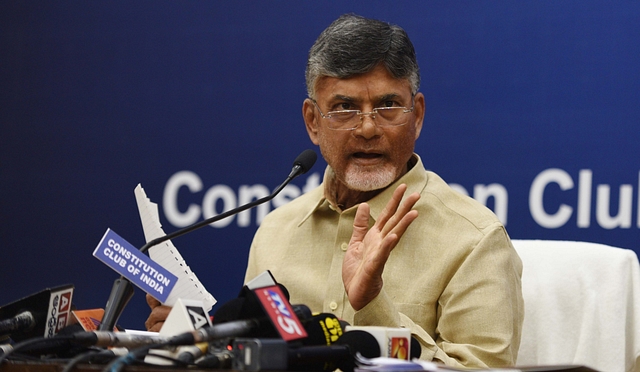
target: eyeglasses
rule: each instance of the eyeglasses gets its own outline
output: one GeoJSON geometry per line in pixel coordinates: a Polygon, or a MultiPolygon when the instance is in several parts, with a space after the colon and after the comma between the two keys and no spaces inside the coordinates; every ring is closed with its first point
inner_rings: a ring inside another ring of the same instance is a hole
{"type": "Polygon", "coordinates": [[[359,110],[349,110],[331,111],[323,114],[316,101],[312,99],[312,101],[318,110],[323,119],[327,119],[329,124],[328,127],[333,130],[355,130],[362,122],[364,116],[369,115],[375,122],[378,127],[392,127],[401,126],[407,124],[409,117],[404,114],[411,113],[414,109],[413,95],[412,97],[412,107],[409,109],[405,107],[383,107],[375,108],[370,112],[362,112],[359,110]]]}

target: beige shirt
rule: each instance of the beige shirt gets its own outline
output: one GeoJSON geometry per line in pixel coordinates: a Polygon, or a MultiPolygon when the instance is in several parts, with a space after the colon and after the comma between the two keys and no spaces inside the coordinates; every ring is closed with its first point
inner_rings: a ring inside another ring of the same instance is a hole
{"type": "MultiPolygon", "coordinates": [[[[384,284],[382,292],[363,309],[355,312],[349,304],[341,277],[342,261],[351,236],[356,206],[341,212],[332,207],[324,197],[322,186],[273,211],[264,219],[253,240],[245,280],[249,280],[267,269],[289,290],[292,304],[305,304],[315,312],[329,312],[353,325],[372,325],[392,327],[408,327],[422,344],[421,359],[439,361],[448,365],[474,367],[514,365],[519,347],[524,310],[521,288],[522,265],[503,226],[489,209],[472,199],[455,192],[436,174],[425,170],[419,157],[415,155],[417,162],[407,174],[370,201],[372,225],[398,185],[405,182],[408,186],[407,194],[419,192],[422,197],[414,207],[420,214],[404,234],[387,261],[383,275],[384,284]]],[[[326,168],[325,179],[333,176],[331,168],[326,168]]]]}

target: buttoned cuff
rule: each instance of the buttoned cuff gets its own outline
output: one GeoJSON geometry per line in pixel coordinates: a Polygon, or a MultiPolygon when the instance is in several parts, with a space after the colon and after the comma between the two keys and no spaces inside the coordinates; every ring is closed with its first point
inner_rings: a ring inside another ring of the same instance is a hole
{"type": "Polygon", "coordinates": [[[371,302],[354,314],[354,325],[359,326],[367,326],[400,327],[404,326],[401,321],[400,316],[393,303],[386,293],[383,289],[371,302]]]}

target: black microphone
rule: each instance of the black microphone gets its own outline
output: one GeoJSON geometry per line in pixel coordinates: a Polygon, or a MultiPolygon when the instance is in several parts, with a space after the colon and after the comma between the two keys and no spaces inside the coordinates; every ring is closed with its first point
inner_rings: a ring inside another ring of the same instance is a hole
{"type": "Polygon", "coordinates": [[[178,350],[178,354],[176,358],[179,361],[186,364],[194,364],[196,360],[208,351],[208,343],[198,343],[200,344],[183,346],[178,350]]]}
{"type": "Polygon", "coordinates": [[[412,335],[410,342],[410,355],[409,360],[418,359],[420,358],[422,350],[422,347],[419,341],[413,336],[412,335]]]}
{"type": "Polygon", "coordinates": [[[5,335],[13,333],[17,331],[29,331],[35,326],[36,322],[35,318],[31,311],[24,311],[8,319],[0,321],[0,335],[5,335]]]}
{"type": "MultiPolygon", "coordinates": [[[[282,286],[275,285],[251,290],[244,286],[241,294],[243,301],[234,304],[233,308],[237,310],[238,319],[215,323],[216,318],[214,314],[214,325],[204,327],[172,337],[169,341],[172,345],[187,345],[236,337],[260,337],[281,338],[287,341],[301,340],[309,336],[305,329],[303,323],[299,320],[298,315],[306,316],[311,311],[304,305],[298,305],[292,306],[284,296],[282,286]]],[[[332,328],[339,327],[339,321],[332,314],[326,314],[324,318],[318,318],[322,321],[320,327],[332,328]],[[334,317],[334,321],[327,321],[326,317],[334,317]]],[[[317,331],[320,342],[325,343],[324,339],[328,337],[321,331],[317,331]]],[[[314,321],[310,323],[317,323],[320,321],[314,321]]]]}
{"type": "Polygon", "coordinates": [[[66,324],[71,314],[73,291],[74,286],[70,284],[46,289],[13,302],[4,306],[0,307],[0,336],[8,335],[16,342],[39,336],[46,337],[51,337],[58,333],[66,324]]]}
{"type": "MultiPolygon", "coordinates": [[[[152,240],[141,247],[140,251],[144,253],[150,248],[156,245],[188,233],[195,230],[236,214],[271,200],[279,193],[295,178],[307,172],[315,163],[318,155],[312,150],[308,149],[304,151],[295,159],[291,172],[283,183],[275,189],[273,193],[267,196],[191,225],[167,235],[152,240]]],[[[109,298],[105,307],[105,311],[102,322],[98,329],[101,331],[107,331],[112,330],[129,300],[133,294],[133,286],[130,281],[123,277],[115,281],[109,298]]]]}
{"type": "Polygon", "coordinates": [[[344,330],[340,321],[335,315],[328,313],[321,313],[312,316],[306,319],[301,319],[301,322],[307,333],[307,337],[299,340],[302,345],[307,346],[316,346],[323,345],[328,346],[335,343],[343,336],[344,330]]]}
{"type": "MultiPolygon", "coordinates": [[[[213,316],[213,324],[222,323],[235,320],[259,317],[264,316],[264,310],[255,299],[253,292],[257,289],[265,287],[256,287],[252,288],[246,285],[240,291],[239,296],[219,306],[213,316]]],[[[305,305],[291,305],[294,311],[299,318],[311,318],[311,310],[305,305]]],[[[277,285],[283,294],[285,300],[289,300],[290,296],[288,291],[285,286],[274,282],[268,286],[277,285]]]]}
{"type": "Polygon", "coordinates": [[[231,351],[226,349],[220,349],[212,351],[208,349],[208,353],[201,358],[199,360],[195,361],[195,365],[202,368],[213,369],[231,369],[232,365],[233,356],[231,351]]]}
{"type": "MultiPolygon", "coordinates": [[[[327,313],[320,313],[301,321],[307,333],[307,337],[300,340],[294,343],[289,343],[288,360],[289,367],[295,366],[301,370],[315,370],[319,371],[336,369],[337,367],[326,361],[324,357],[328,351],[323,347],[336,345],[342,336],[344,331],[341,321],[333,314],[327,313]]],[[[342,355],[342,359],[350,357],[349,351],[342,347],[334,348],[329,353],[335,357],[342,355]]]]}
{"type": "Polygon", "coordinates": [[[365,332],[371,335],[378,341],[382,356],[406,360],[411,360],[414,358],[419,358],[421,354],[422,348],[417,339],[411,334],[410,329],[405,328],[374,326],[347,326],[343,338],[348,338],[351,332],[357,331],[361,332],[365,332]]]}
{"type": "Polygon", "coordinates": [[[353,371],[355,364],[355,354],[359,353],[368,358],[380,357],[380,350],[376,338],[366,332],[354,331],[348,339],[341,340],[331,345],[306,346],[294,347],[280,339],[236,338],[233,342],[233,370],[283,370],[308,371],[332,371],[338,368],[344,371],[353,371]]]}
{"type": "Polygon", "coordinates": [[[313,167],[317,159],[317,155],[312,149],[307,149],[302,152],[294,161],[292,170],[287,179],[292,179],[298,176],[306,173],[309,169],[313,167]]]}
{"type": "Polygon", "coordinates": [[[203,342],[207,342],[230,338],[248,336],[262,335],[266,334],[271,337],[278,337],[272,319],[265,315],[265,316],[258,318],[243,319],[214,324],[211,326],[203,327],[196,330],[187,332],[171,337],[168,341],[172,345],[189,345],[203,342]]]}
{"type": "Polygon", "coordinates": [[[266,322],[270,322],[266,317],[262,319],[255,319],[237,320],[205,327],[192,331],[187,332],[174,336],[169,339],[169,344],[174,346],[185,345],[190,345],[198,343],[214,341],[226,338],[240,337],[249,335],[252,332],[258,329],[266,322]]]}
{"type": "Polygon", "coordinates": [[[307,149],[300,154],[294,161],[292,169],[286,180],[271,193],[270,195],[222,213],[181,229],[170,234],[152,240],[140,248],[140,251],[144,253],[150,248],[165,241],[175,238],[228,217],[235,215],[243,211],[264,203],[272,199],[293,179],[307,172],[315,163],[317,156],[313,150],[307,149]]]}

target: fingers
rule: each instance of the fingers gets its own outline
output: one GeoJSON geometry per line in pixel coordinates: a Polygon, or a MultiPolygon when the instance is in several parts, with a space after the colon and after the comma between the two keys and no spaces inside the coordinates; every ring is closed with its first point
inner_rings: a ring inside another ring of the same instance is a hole
{"type": "Polygon", "coordinates": [[[147,303],[151,309],[154,309],[156,307],[162,305],[160,304],[162,303],[152,296],[148,294],[146,294],[146,299],[147,303]]]}
{"type": "Polygon", "coordinates": [[[148,318],[145,322],[145,326],[148,331],[152,331],[156,332],[160,331],[161,328],[169,314],[171,310],[171,307],[162,305],[158,305],[152,309],[151,313],[148,318]]]}
{"type": "Polygon", "coordinates": [[[366,203],[362,203],[358,206],[354,220],[353,229],[352,235],[350,243],[359,242],[363,241],[365,236],[368,232],[369,226],[368,226],[370,214],[370,206],[366,203]]]}
{"type": "Polygon", "coordinates": [[[396,245],[399,240],[398,235],[394,234],[390,234],[385,236],[380,244],[378,249],[376,250],[376,254],[370,257],[371,263],[369,267],[371,271],[371,276],[381,277],[382,274],[387,261],[393,249],[396,245]]]}
{"type": "Polygon", "coordinates": [[[147,327],[147,331],[152,332],[160,332],[161,329],[164,324],[164,321],[160,321],[150,326],[147,325],[147,322],[145,322],[145,326],[147,327]]]}
{"type": "Polygon", "coordinates": [[[145,322],[145,326],[148,331],[159,332],[166,319],[171,311],[171,307],[163,305],[155,298],[148,294],[147,293],[146,298],[147,303],[152,310],[148,318],[145,322]]]}
{"type": "Polygon", "coordinates": [[[378,228],[385,236],[391,233],[394,233],[401,236],[411,223],[417,216],[417,211],[412,210],[412,209],[421,196],[417,193],[413,193],[406,197],[405,201],[401,202],[407,187],[405,184],[401,184],[394,192],[391,199],[390,199],[385,208],[381,213],[376,223],[378,228]]]}
{"type": "Polygon", "coordinates": [[[160,332],[160,329],[161,331],[163,324],[164,326],[164,321],[156,323],[150,327],[147,328],[147,331],[152,332],[160,332]]]}
{"type": "Polygon", "coordinates": [[[403,214],[401,219],[393,226],[385,226],[385,228],[391,228],[390,234],[394,234],[400,236],[402,236],[409,226],[418,216],[418,211],[414,210],[409,210],[403,214]]]}

